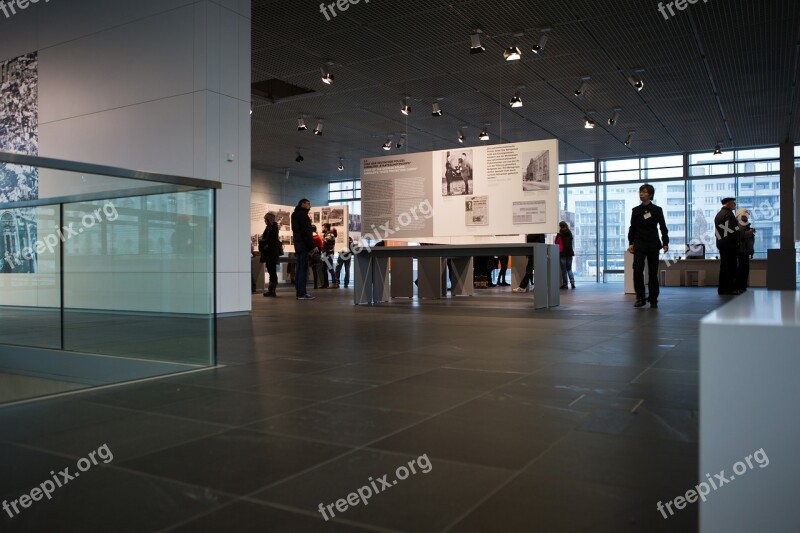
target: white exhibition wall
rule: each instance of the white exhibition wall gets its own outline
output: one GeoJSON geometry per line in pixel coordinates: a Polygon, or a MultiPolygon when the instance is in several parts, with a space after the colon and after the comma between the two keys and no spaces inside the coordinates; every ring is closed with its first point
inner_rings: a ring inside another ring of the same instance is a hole
{"type": "MultiPolygon", "coordinates": [[[[217,311],[223,313],[251,310],[249,238],[250,170],[250,103],[251,35],[250,0],[195,1],[191,0],[74,0],[32,4],[12,17],[0,17],[0,61],[38,50],[39,70],[39,155],[44,156],[219,181],[224,185],[217,193],[217,311]]],[[[66,183],[54,180],[58,173],[42,173],[39,186],[42,199],[65,190],[66,183]]],[[[136,271],[136,262],[122,262],[114,272],[121,280],[145,274],[136,271]]],[[[126,298],[151,298],[147,293],[131,292],[126,298]]]]}
{"type": "Polygon", "coordinates": [[[362,230],[364,238],[373,235],[374,239],[419,240],[444,243],[515,242],[526,233],[555,233],[558,229],[558,140],[543,140],[389,156],[361,160],[362,195],[362,230]]]}

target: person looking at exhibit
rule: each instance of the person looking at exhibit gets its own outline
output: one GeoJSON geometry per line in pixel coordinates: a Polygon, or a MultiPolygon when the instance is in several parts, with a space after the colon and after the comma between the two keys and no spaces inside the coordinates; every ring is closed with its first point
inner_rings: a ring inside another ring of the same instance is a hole
{"type": "Polygon", "coordinates": [[[260,262],[265,263],[265,267],[269,275],[269,281],[267,290],[263,294],[264,297],[277,297],[276,290],[278,282],[277,271],[277,264],[279,256],[282,254],[281,243],[279,237],[278,226],[275,213],[271,211],[264,215],[266,227],[259,241],[260,262]]]}
{"type": "Polygon", "coordinates": [[[311,208],[311,204],[308,199],[304,198],[298,202],[291,216],[291,225],[296,256],[297,256],[297,269],[295,278],[296,298],[299,300],[311,300],[315,298],[308,294],[306,289],[306,285],[308,273],[308,258],[310,253],[319,251],[313,240],[313,232],[309,212],[311,208]]]}
{"type": "Polygon", "coordinates": [[[323,245],[322,252],[322,272],[323,276],[322,283],[322,288],[326,288],[330,286],[331,288],[338,288],[338,280],[335,276],[334,268],[333,264],[335,251],[335,247],[337,235],[336,230],[332,228],[330,223],[323,223],[322,241],[323,245]],[[330,274],[330,285],[328,279],[328,274],[330,274]]]}
{"type": "Polygon", "coordinates": [[[348,288],[350,279],[350,268],[352,260],[353,249],[354,243],[352,237],[348,237],[348,244],[347,249],[340,251],[337,258],[337,264],[334,278],[336,287],[338,288],[341,274],[342,267],[344,267],[345,272],[344,281],[344,288],[348,288]]]}
{"type": "Polygon", "coordinates": [[[749,219],[749,211],[745,208],[741,208],[736,211],[736,216],[738,223],[739,245],[737,253],[737,274],[735,284],[735,290],[742,292],[747,291],[749,277],[750,267],[749,263],[754,254],[755,230],[751,226],[749,219]]]}
{"type": "Polygon", "coordinates": [[[737,254],[739,247],[739,225],[734,212],[736,205],[735,198],[726,197],[721,200],[722,206],[715,218],[714,225],[716,236],[716,244],[719,252],[720,262],[718,290],[718,295],[731,295],[740,294],[736,287],[737,269],[737,254]]]}
{"type": "MultiPolygon", "coordinates": [[[[512,288],[512,292],[519,293],[527,292],[533,285],[534,260],[533,255],[529,255],[527,261],[525,274],[521,281],[519,287],[512,288]]],[[[526,234],[526,243],[545,243],[545,234],[526,234]]]]}
{"type": "Polygon", "coordinates": [[[648,299],[645,293],[644,272],[645,261],[647,261],[649,298],[651,308],[656,308],[660,291],[658,277],[658,270],[659,254],[661,250],[667,253],[669,244],[668,230],[664,217],[662,208],[652,203],[655,191],[654,187],[649,184],[643,184],[639,189],[640,205],[633,208],[628,235],[629,246],[627,251],[634,255],[633,268],[633,277],[636,296],[634,307],[643,307],[648,299]],[[659,240],[659,226],[662,234],[659,240]]]}
{"type": "Polygon", "coordinates": [[[574,254],[574,238],[567,222],[561,221],[559,224],[559,232],[555,237],[555,242],[559,247],[559,254],[562,278],[561,289],[567,289],[569,281],[572,289],[576,288],[572,266],[574,254]]]}

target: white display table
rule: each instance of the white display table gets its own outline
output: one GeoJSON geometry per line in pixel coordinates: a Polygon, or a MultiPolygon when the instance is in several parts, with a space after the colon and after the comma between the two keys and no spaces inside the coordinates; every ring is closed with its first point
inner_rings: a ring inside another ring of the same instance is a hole
{"type": "Polygon", "coordinates": [[[750,290],[703,318],[700,327],[699,483],[724,471],[724,477],[734,479],[711,491],[700,508],[700,532],[800,532],[800,513],[798,509],[798,489],[800,485],[800,386],[800,292],[750,290]],[[741,475],[734,471],[736,463],[747,466],[746,458],[762,448],[770,464],[762,468],[751,458],[752,468],[737,467],[741,475]]]}

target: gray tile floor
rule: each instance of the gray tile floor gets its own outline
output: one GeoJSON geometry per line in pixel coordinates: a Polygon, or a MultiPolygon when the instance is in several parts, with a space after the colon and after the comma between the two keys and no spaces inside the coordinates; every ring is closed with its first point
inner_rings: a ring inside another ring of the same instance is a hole
{"type": "Polygon", "coordinates": [[[219,369],[0,408],[0,499],[16,500],[67,467],[78,474],[78,461],[106,443],[114,456],[37,501],[29,501],[12,517],[0,509],[1,531],[119,532],[382,531],[623,532],[696,531],[697,507],[691,505],[665,521],[655,506],[684,492],[697,481],[698,327],[700,318],[723,303],[713,288],[664,288],[658,309],[635,309],[619,284],[585,284],[563,294],[561,307],[533,312],[529,294],[512,294],[509,288],[480,291],[476,297],[437,301],[401,301],[374,307],[353,307],[351,289],[318,290],[316,301],[295,301],[291,289],[282,287],[276,299],[253,296],[253,315],[219,320],[219,369]],[[358,490],[374,492],[366,502],[347,497],[358,490]],[[329,521],[317,510],[322,503],[329,521]]]}

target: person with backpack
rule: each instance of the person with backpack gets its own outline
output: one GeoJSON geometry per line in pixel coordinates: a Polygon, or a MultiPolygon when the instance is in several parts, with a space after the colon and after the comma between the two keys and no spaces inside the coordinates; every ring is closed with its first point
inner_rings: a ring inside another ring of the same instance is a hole
{"type": "Polygon", "coordinates": [[[576,289],[574,275],[572,271],[572,265],[574,254],[574,238],[567,222],[561,221],[559,224],[559,232],[555,238],[555,242],[559,247],[561,271],[562,275],[562,282],[561,289],[568,289],[568,280],[572,289],[576,289]]]}

